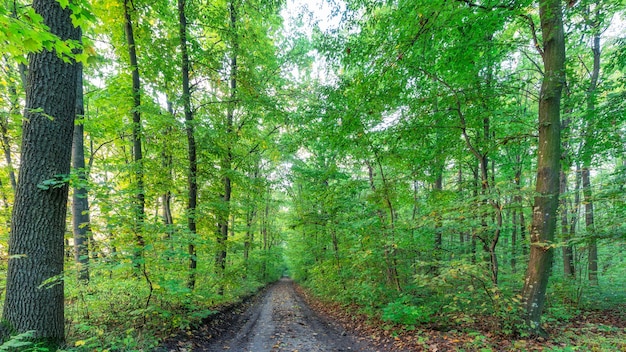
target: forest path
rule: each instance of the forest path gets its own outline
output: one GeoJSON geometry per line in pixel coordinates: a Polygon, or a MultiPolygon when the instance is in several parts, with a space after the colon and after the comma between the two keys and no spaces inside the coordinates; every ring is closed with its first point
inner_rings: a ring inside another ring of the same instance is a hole
{"type": "Polygon", "coordinates": [[[203,327],[197,330],[195,335],[186,341],[172,341],[162,351],[176,352],[199,351],[227,351],[278,352],[287,351],[291,352],[344,351],[376,351],[361,342],[337,325],[315,314],[295,291],[293,281],[287,278],[283,278],[264,293],[259,295],[249,303],[247,308],[240,312],[231,312],[220,318],[218,322],[222,327],[203,327]]]}

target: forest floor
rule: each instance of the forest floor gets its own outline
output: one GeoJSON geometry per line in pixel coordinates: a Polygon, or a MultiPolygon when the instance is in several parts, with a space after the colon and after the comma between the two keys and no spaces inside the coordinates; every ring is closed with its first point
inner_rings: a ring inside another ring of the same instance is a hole
{"type": "Polygon", "coordinates": [[[349,351],[557,351],[626,351],[626,311],[623,306],[610,310],[586,312],[570,320],[550,328],[551,339],[513,338],[498,334],[490,321],[477,322],[471,327],[441,330],[431,327],[421,329],[407,330],[357,313],[340,305],[319,301],[289,279],[283,278],[260,293],[209,318],[196,330],[183,333],[168,340],[157,351],[164,352],[221,351],[286,352],[349,351]]]}

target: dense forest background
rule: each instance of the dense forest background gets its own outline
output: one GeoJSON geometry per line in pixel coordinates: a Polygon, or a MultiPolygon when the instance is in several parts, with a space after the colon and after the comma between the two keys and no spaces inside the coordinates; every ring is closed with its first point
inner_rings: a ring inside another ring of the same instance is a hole
{"type": "MultiPolygon", "coordinates": [[[[0,139],[3,157],[0,164],[0,285],[5,301],[8,262],[20,260],[20,253],[9,252],[10,228],[22,212],[14,210],[23,144],[23,128],[37,111],[26,107],[33,55],[52,51],[78,67],[71,173],[50,174],[36,183],[40,193],[69,187],[64,271],[36,285],[64,287],[65,333],[68,350],[149,350],[174,331],[189,328],[224,304],[230,303],[287,274],[322,299],[344,304],[355,314],[366,314],[402,331],[431,327],[460,330],[479,325],[510,338],[527,336],[523,303],[531,246],[554,255],[545,276],[550,275],[542,327],[554,326],[592,310],[623,310],[626,299],[626,100],[626,44],[623,0],[538,1],[555,4],[562,12],[565,52],[558,132],[559,185],[557,223],[553,239],[533,242],[530,236],[538,191],[539,110],[550,33],[545,32],[536,1],[421,0],[405,1],[345,0],[319,4],[262,0],[59,1],[81,33],[69,40],[49,34],[45,19],[26,1],[3,0],[0,10],[0,139]]],[[[602,349],[623,348],[618,329],[572,342],[602,349]]],[[[6,342],[30,347],[27,332],[6,342]]],[[[35,246],[48,246],[44,236],[35,246]]],[[[50,99],[64,92],[48,91],[50,99]]]]}

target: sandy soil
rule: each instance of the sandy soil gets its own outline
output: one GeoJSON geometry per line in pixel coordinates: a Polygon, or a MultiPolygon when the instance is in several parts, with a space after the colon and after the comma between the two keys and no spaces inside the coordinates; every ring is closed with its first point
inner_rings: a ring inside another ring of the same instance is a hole
{"type": "Polygon", "coordinates": [[[186,338],[176,338],[166,343],[159,351],[166,352],[213,351],[271,352],[287,351],[291,352],[344,351],[376,351],[339,326],[315,314],[295,291],[293,282],[289,279],[283,278],[260,295],[243,304],[240,308],[225,312],[197,330],[193,335],[186,338]]]}

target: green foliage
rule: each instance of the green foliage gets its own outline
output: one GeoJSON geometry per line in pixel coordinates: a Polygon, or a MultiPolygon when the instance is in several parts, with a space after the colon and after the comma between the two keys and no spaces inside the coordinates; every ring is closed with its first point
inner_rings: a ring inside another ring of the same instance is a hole
{"type": "MultiPolygon", "coordinates": [[[[287,273],[321,297],[356,306],[363,312],[412,329],[424,326],[465,329],[473,323],[512,337],[521,331],[519,290],[526,265],[536,163],[536,121],[541,58],[534,45],[539,16],[529,0],[508,7],[485,2],[431,0],[387,2],[349,0],[337,8],[343,21],[330,30],[304,28],[305,12],[299,12],[293,33],[283,34],[282,2],[237,1],[237,25],[228,22],[229,2],[187,1],[193,127],[197,143],[199,199],[194,215],[188,212],[187,137],[182,112],[178,18],[174,2],[132,0],[132,14],[142,82],[141,103],[145,181],[146,217],[139,222],[133,210],[137,193],[131,144],[133,104],[123,21],[123,1],[58,1],[72,10],[72,21],[85,32],[83,44],[63,41],[49,33],[39,14],[18,0],[0,3],[0,129],[3,151],[17,161],[24,100],[20,73],[27,53],[50,50],[85,63],[85,115],[81,120],[86,132],[88,181],[79,185],[75,172],[41,181],[38,187],[45,192],[74,183],[90,190],[90,284],[78,283],[71,263],[62,279],[66,288],[69,351],[149,350],[174,331],[191,329],[221,305],[238,300],[287,273]],[[225,270],[216,269],[217,223],[228,218],[225,270]],[[188,288],[190,257],[197,258],[196,288],[188,288]],[[224,178],[232,182],[231,200],[224,201],[224,178]],[[231,82],[233,56],[237,56],[236,90],[231,82]],[[196,235],[185,225],[190,215],[198,222],[196,235]],[[137,246],[138,222],[145,247],[137,246]],[[196,254],[189,254],[188,244],[195,244],[196,254]]],[[[611,16],[624,13],[624,3],[582,1],[567,10],[568,68],[563,114],[565,192],[561,196],[568,208],[566,220],[573,233],[563,230],[556,251],[569,244],[575,250],[576,278],[562,276],[562,261],[557,261],[547,300],[547,323],[560,324],[591,308],[612,308],[625,301],[626,262],[623,258],[626,215],[624,149],[625,54],[623,38],[603,38],[601,82],[593,93],[588,91],[593,57],[587,39],[609,24],[611,16]],[[586,229],[578,174],[586,161],[591,168],[596,229],[586,229]],[[596,238],[600,255],[599,286],[590,286],[587,277],[587,245],[596,238]]],[[[8,180],[13,164],[0,162],[0,249],[6,258],[13,191],[8,180]]],[[[609,349],[623,346],[599,333],[584,346],[609,349]]],[[[490,349],[487,335],[474,331],[468,350],[490,349]]],[[[6,343],[28,344],[28,335],[19,335],[6,343]]],[[[580,340],[568,335],[562,340],[571,345],[580,340]]],[[[611,327],[593,326],[609,335],[611,327]]],[[[74,249],[68,236],[68,256],[74,249]]]]}
{"type": "Polygon", "coordinates": [[[21,351],[29,350],[33,351],[34,349],[32,339],[34,331],[28,331],[23,333],[12,336],[6,341],[0,345],[0,351],[6,351],[8,352],[20,350],[21,351]]]}
{"type": "Polygon", "coordinates": [[[382,319],[396,323],[402,324],[408,326],[413,326],[430,322],[435,312],[432,306],[426,305],[415,305],[414,298],[407,296],[403,296],[395,301],[388,304],[382,311],[382,319]]]}

